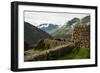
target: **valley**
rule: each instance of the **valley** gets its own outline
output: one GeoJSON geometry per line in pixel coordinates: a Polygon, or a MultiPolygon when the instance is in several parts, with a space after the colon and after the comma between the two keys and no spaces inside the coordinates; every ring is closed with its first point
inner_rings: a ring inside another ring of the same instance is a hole
{"type": "Polygon", "coordinates": [[[31,24],[27,22],[24,22],[24,60],[25,62],[32,61],[40,61],[57,60],[63,60],[68,59],[66,60],[75,59],[89,59],[90,57],[90,40],[89,42],[90,38],[90,18],[91,17],[87,16],[81,19],[77,18],[75,18],[71,19],[70,21],[66,22],[65,23],[63,26],[58,26],[57,24],[49,23],[40,24],[40,25],[36,27],[31,24]]]}

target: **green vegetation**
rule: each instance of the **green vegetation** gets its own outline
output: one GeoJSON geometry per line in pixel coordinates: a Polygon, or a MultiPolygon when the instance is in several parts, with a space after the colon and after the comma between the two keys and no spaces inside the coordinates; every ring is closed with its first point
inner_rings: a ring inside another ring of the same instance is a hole
{"type": "Polygon", "coordinates": [[[57,38],[67,38],[72,36],[72,31],[70,27],[69,28],[63,27],[57,30],[50,34],[54,37],[57,38]]]}
{"type": "Polygon", "coordinates": [[[51,49],[61,45],[67,44],[67,41],[60,41],[53,39],[42,39],[42,41],[41,39],[35,47],[35,49],[39,50],[37,49],[44,49],[42,50],[47,49],[51,49]]]}
{"type": "Polygon", "coordinates": [[[73,49],[73,51],[71,53],[67,54],[62,57],[59,57],[59,59],[85,59],[90,58],[90,49],[88,48],[76,48],[78,49],[73,49]]]}
{"type": "Polygon", "coordinates": [[[89,59],[90,57],[90,49],[91,51],[90,46],[90,16],[88,16],[84,17],[84,18],[80,20],[76,18],[75,18],[71,20],[67,23],[69,25],[66,25],[58,29],[53,30],[48,33],[26,22],[23,24],[25,24],[24,27],[24,51],[25,49],[24,56],[26,61],[29,61],[30,58],[32,61],[52,60],[62,60],[83,59],[89,59]]]}
{"type": "MultiPolygon", "coordinates": [[[[74,50],[76,49],[71,50],[73,49],[68,49],[70,50],[69,54],[68,51],[66,54],[62,55],[55,56],[51,57],[48,58],[51,60],[62,60],[69,59],[67,60],[72,59],[89,59],[90,57],[90,49],[88,48],[80,48],[78,49],[74,50]],[[72,52],[71,53],[71,51],[72,51],[72,52]]],[[[37,53],[41,52],[39,51],[44,51],[42,50],[38,49],[40,50],[31,50],[27,52],[31,52],[32,54],[37,53]]]]}
{"type": "MultiPolygon", "coordinates": [[[[36,43],[41,39],[46,39],[47,38],[52,39],[53,37],[44,31],[39,29],[31,24],[27,22],[24,22],[24,42],[28,44],[28,47],[30,47],[34,45],[34,44],[38,44],[36,43]]],[[[24,47],[25,50],[29,49],[27,47],[27,45],[25,44],[23,45],[26,45],[26,47],[24,47]]]]}
{"type": "MultiPolygon", "coordinates": [[[[90,57],[90,48],[81,48],[77,47],[80,45],[76,44],[71,44],[65,49],[67,50],[63,50],[65,51],[61,54],[58,53],[57,55],[57,51],[56,53],[55,51],[56,55],[49,56],[48,54],[45,53],[45,57],[46,56],[48,55],[47,59],[45,60],[63,60],[67,59],[65,60],[76,59],[89,59],[90,57]]],[[[29,55],[31,56],[35,54],[38,54],[44,51],[50,50],[47,48],[40,48],[42,49],[38,48],[37,49],[35,48],[31,48],[30,50],[26,51],[26,55],[30,54],[29,55]]],[[[61,52],[60,51],[60,53],[61,53],[61,52]]]]}

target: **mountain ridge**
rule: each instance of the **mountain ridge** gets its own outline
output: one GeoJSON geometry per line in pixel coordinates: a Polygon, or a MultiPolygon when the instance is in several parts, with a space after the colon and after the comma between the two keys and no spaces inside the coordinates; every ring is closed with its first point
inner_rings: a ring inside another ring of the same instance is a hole
{"type": "MultiPolygon", "coordinates": [[[[41,39],[49,38],[52,39],[53,37],[44,31],[39,29],[31,24],[27,22],[24,22],[24,42],[25,42],[29,45],[32,46],[34,44],[39,43],[37,42],[41,39]]],[[[25,45],[26,44],[24,44],[24,45],[25,45]]]]}

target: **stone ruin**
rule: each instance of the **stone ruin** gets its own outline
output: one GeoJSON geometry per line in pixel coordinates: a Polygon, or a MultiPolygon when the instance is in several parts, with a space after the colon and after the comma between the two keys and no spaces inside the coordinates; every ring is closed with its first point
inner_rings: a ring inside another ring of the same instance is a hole
{"type": "Polygon", "coordinates": [[[73,33],[73,40],[75,44],[76,42],[76,45],[79,45],[81,49],[82,48],[90,48],[90,25],[82,25],[78,26],[75,26],[73,33]]]}

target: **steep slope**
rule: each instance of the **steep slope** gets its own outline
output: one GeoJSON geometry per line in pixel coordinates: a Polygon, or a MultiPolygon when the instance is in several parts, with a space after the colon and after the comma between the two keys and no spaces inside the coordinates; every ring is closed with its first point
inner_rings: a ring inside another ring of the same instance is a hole
{"type": "Polygon", "coordinates": [[[57,38],[61,38],[68,39],[72,37],[72,34],[74,25],[78,24],[80,21],[80,19],[78,18],[74,18],[65,23],[65,25],[63,25],[63,26],[52,33],[50,34],[54,37],[57,38]]]}
{"type": "Polygon", "coordinates": [[[73,40],[75,43],[79,43],[80,47],[83,48],[90,48],[90,25],[91,27],[90,22],[90,16],[87,16],[81,19],[81,25],[75,26],[73,34],[73,40]]]}
{"type": "Polygon", "coordinates": [[[25,42],[31,46],[32,45],[37,44],[38,41],[42,39],[50,38],[51,39],[52,38],[49,34],[44,31],[41,30],[27,22],[24,22],[24,42],[25,42]]]}
{"type": "Polygon", "coordinates": [[[85,24],[86,23],[90,22],[90,16],[87,16],[81,19],[81,23],[85,24]]]}
{"type": "Polygon", "coordinates": [[[71,28],[61,27],[63,28],[60,28],[52,33],[50,34],[55,38],[62,38],[66,39],[71,37],[72,33],[71,28]]]}
{"type": "Polygon", "coordinates": [[[80,23],[80,19],[78,18],[74,18],[70,20],[66,23],[66,27],[71,26],[74,24],[76,24],[80,23]]]}

